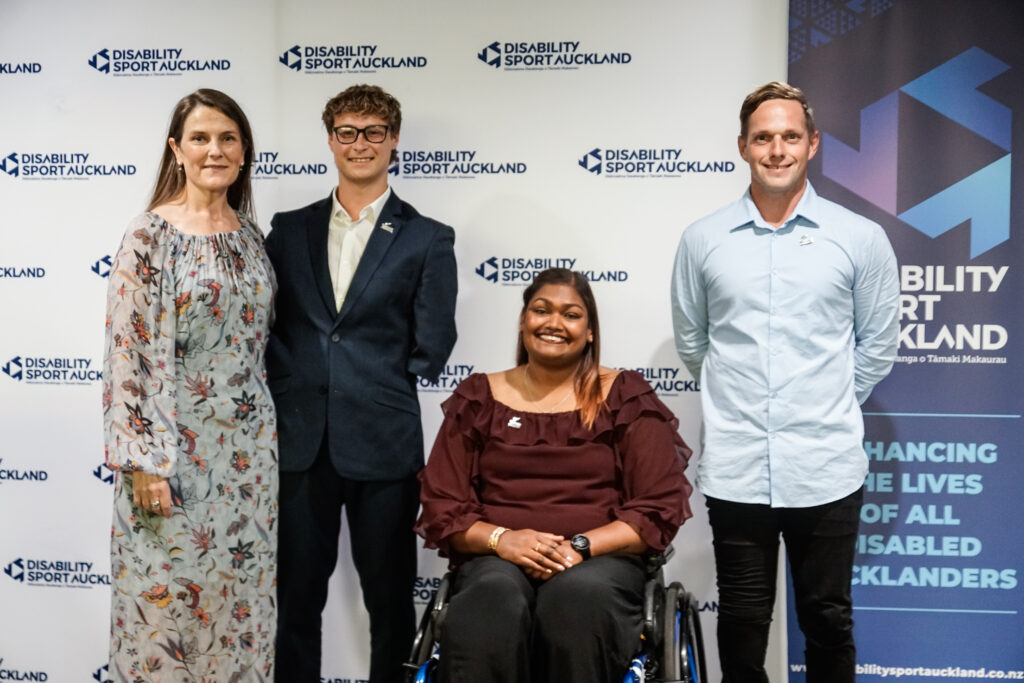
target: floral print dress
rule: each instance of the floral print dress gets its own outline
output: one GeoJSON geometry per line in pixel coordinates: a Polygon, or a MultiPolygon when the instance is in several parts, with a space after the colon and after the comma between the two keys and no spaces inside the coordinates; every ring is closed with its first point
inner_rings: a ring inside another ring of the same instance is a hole
{"type": "Polygon", "coordinates": [[[265,382],[264,359],[275,284],[259,228],[242,216],[239,230],[212,235],[191,235],[180,232],[156,214],[146,213],[130,222],[109,277],[103,393],[106,465],[117,472],[112,533],[111,679],[116,682],[224,682],[273,680],[275,624],[277,485],[276,421],[273,404],[265,382]],[[132,505],[132,470],[167,477],[173,504],[169,520],[132,505]]]}

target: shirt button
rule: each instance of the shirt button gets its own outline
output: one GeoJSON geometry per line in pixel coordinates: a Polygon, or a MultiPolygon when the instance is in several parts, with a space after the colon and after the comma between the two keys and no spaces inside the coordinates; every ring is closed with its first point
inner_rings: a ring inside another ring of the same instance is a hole
{"type": "Polygon", "coordinates": [[[335,343],[339,342],[341,338],[339,334],[336,333],[331,336],[331,340],[334,344],[335,343]]]}
{"type": "Polygon", "coordinates": [[[770,394],[770,398],[775,399],[773,398],[777,398],[777,392],[771,392],[770,394]]]}

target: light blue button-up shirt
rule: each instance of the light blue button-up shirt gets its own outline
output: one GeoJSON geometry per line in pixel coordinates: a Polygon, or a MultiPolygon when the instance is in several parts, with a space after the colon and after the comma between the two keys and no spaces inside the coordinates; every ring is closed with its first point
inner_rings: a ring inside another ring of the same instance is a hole
{"type": "Polygon", "coordinates": [[[834,501],[861,487],[868,469],[860,405],[891,368],[897,353],[899,284],[896,259],[881,226],[818,196],[809,183],[793,214],[777,229],[764,222],[748,191],[741,199],[700,220],[683,232],[672,278],[673,323],[677,352],[693,376],[700,379],[703,414],[703,452],[698,464],[697,483],[704,495],[736,502],[769,504],[775,507],[807,507],[834,501]]]}

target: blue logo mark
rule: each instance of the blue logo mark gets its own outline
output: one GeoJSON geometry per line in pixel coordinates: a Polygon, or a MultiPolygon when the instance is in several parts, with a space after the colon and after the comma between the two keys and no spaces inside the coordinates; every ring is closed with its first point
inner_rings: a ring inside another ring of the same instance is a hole
{"type": "Polygon", "coordinates": [[[495,41],[481,50],[477,55],[478,59],[495,68],[499,68],[501,60],[500,42],[495,41]]]}
{"type": "Polygon", "coordinates": [[[92,472],[93,476],[100,480],[103,483],[112,484],[114,479],[114,473],[103,465],[98,465],[92,472]]]}
{"type": "Polygon", "coordinates": [[[583,156],[579,161],[579,166],[592,173],[597,174],[601,174],[602,162],[602,152],[600,148],[595,148],[583,156]]]}
{"type": "Polygon", "coordinates": [[[105,255],[91,266],[91,271],[103,278],[105,278],[109,276],[112,265],[112,259],[110,255],[105,255]]]}
{"type": "Polygon", "coordinates": [[[103,73],[110,73],[110,64],[109,49],[104,48],[93,55],[88,61],[89,66],[103,73]]]}
{"type": "Polygon", "coordinates": [[[935,238],[970,220],[970,258],[975,258],[1009,239],[1010,228],[1012,112],[1009,108],[976,89],[1009,69],[1008,65],[977,47],[973,47],[864,108],[860,117],[861,150],[856,150],[827,134],[823,134],[823,174],[929,237],[935,238]],[[1006,155],[905,211],[897,212],[898,95],[900,91],[1006,151],[1006,155]]]}
{"type": "Polygon", "coordinates": [[[493,256],[481,263],[475,270],[476,274],[488,281],[497,283],[499,274],[498,261],[497,257],[493,256]]]}
{"type": "Polygon", "coordinates": [[[301,71],[301,49],[299,45],[295,45],[283,53],[279,59],[279,62],[287,67],[296,71],[301,71]]]}
{"type": "Polygon", "coordinates": [[[400,164],[397,160],[390,164],[388,168],[388,174],[398,176],[400,172],[400,164]]]}
{"type": "Polygon", "coordinates": [[[2,366],[3,372],[12,378],[19,381],[21,380],[23,375],[22,370],[23,370],[20,356],[16,356],[2,366]]]}
{"type": "Polygon", "coordinates": [[[92,678],[98,682],[103,683],[109,679],[108,675],[109,671],[109,664],[104,664],[92,674],[92,678]]]}
{"type": "Polygon", "coordinates": [[[10,176],[15,177],[19,177],[19,170],[17,158],[17,154],[15,152],[0,160],[0,171],[6,172],[10,176]]]}
{"type": "Polygon", "coordinates": [[[4,573],[11,577],[13,579],[20,582],[24,582],[24,564],[22,558],[18,558],[7,565],[4,569],[4,573]]]}

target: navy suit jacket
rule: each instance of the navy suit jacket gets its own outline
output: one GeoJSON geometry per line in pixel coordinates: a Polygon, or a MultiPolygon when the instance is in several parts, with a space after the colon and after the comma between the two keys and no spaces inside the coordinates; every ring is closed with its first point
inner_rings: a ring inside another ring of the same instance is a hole
{"type": "Polygon", "coordinates": [[[383,208],[359,262],[340,312],[336,310],[327,257],[327,243],[332,201],[330,196],[300,209],[274,215],[265,245],[276,272],[279,287],[267,356],[268,381],[277,411],[280,467],[285,472],[302,472],[312,465],[326,433],[331,461],[340,476],[366,481],[400,479],[418,471],[423,465],[423,439],[416,385],[417,375],[434,381],[441,372],[456,341],[455,314],[457,280],[453,229],[422,215],[392,192],[383,208]]]}

